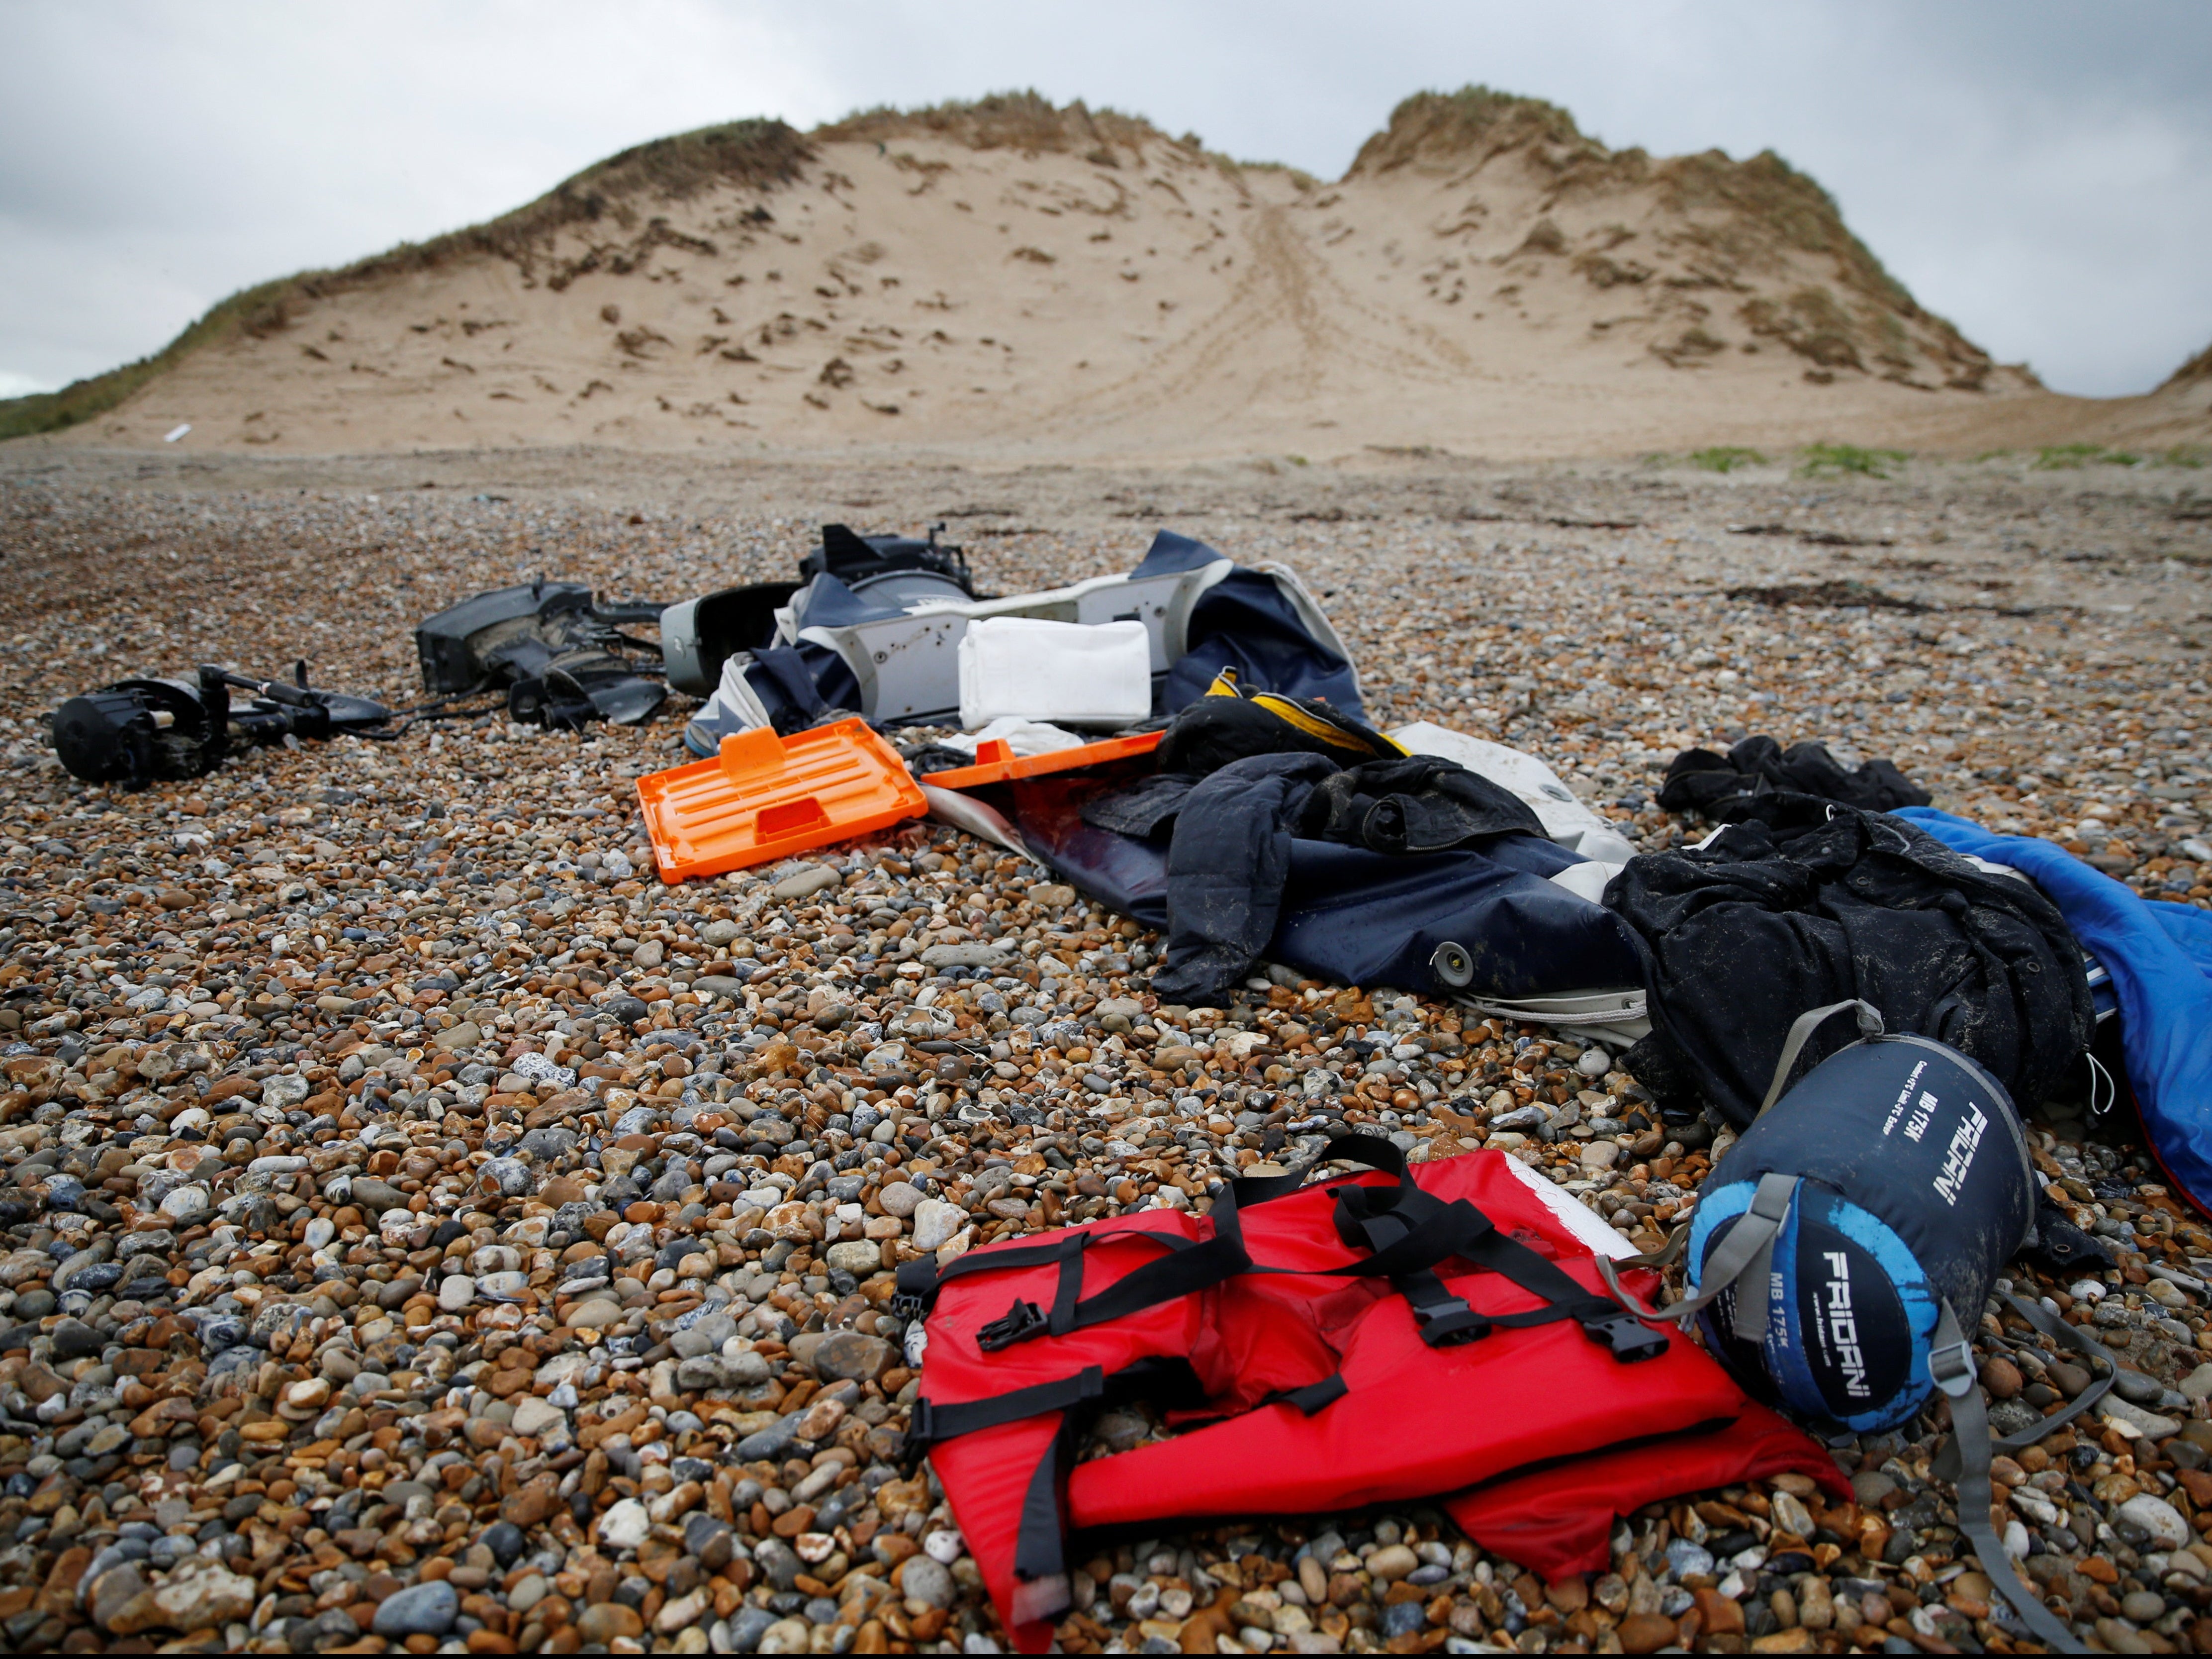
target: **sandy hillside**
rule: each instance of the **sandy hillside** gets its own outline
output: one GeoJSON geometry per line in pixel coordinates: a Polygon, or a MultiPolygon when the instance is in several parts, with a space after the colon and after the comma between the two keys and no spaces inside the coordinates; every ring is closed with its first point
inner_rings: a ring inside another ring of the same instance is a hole
{"type": "Polygon", "coordinates": [[[2183,377],[2152,397],[2103,402],[2055,397],[1919,307],[1844,226],[1825,192],[1769,154],[1740,163],[1717,153],[1662,160],[1599,145],[1552,106],[1474,90],[1407,100],[1334,185],[1279,168],[1231,162],[1136,120],[1017,97],[915,114],[869,113],[804,137],[777,123],[744,123],[659,142],[611,159],[494,224],[259,291],[208,321],[171,366],[67,441],[137,447],[188,421],[188,447],[319,453],[568,443],[749,453],[892,448],[1000,460],[1196,458],[1263,453],[1341,458],[1406,448],[1503,456],[1604,454],[1832,438],[1952,448],[2009,442],[2190,441],[2212,434],[2212,376],[2183,377]]]}

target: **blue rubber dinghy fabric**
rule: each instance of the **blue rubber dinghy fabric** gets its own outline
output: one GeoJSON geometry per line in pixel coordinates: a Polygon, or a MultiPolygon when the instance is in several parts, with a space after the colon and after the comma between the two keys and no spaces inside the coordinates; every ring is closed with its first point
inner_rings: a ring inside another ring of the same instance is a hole
{"type": "MultiPolygon", "coordinates": [[[[1291,835],[1271,937],[1261,938],[1257,953],[1334,984],[1391,985],[1435,996],[1468,994],[1510,999],[1639,982],[1643,969],[1635,937],[1620,918],[1547,879],[1582,859],[1535,834],[1491,838],[1480,848],[1405,857],[1291,835]],[[1429,960],[1446,940],[1485,942],[1474,985],[1456,990],[1436,980],[1429,960]]],[[[1126,764],[1097,772],[1043,777],[976,791],[1005,813],[1030,851],[1061,877],[1119,912],[1157,930],[1168,926],[1169,842],[1110,831],[1085,820],[1085,807],[1096,796],[1128,790],[1139,778],[1135,768],[1126,764]]]]}
{"type": "Polygon", "coordinates": [[[2148,902],[2051,842],[1996,834],[1969,820],[1931,808],[1909,808],[1896,814],[1959,851],[2014,868],[2032,879],[2063,912],[2076,936],[2106,969],[2117,992],[2128,1077],[2152,1150],[2177,1186],[2199,1210],[2212,1213],[2212,914],[2189,906],[2148,902]]]}
{"type": "MultiPolygon", "coordinates": [[[[2075,1081],[2094,1030],[2094,1008],[2079,945],[2057,906],[2026,883],[1983,869],[1905,820],[1799,795],[1774,793],[1744,802],[1745,816],[1699,847],[1636,857],[1607,887],[1604,900],[1643,939],[1652,1034],[1633,1050],[1632,1069],[1663,1103],[1688,1107],[1702,1098],[1740,1125],[1755,1116],[1793,1022],[1807,1009],[1857,997],[1878,1008],[1891,1031],[1936,1038],[1983,1067],[2023,1106],[2057,1097],[2075,1081]]],[[[1824,1029],[1804,1051],[1807,1067],[1836,1052],[1845,1034],[1824,1029]]]]}
{"type": "MultiPolygon", "coordinates": [[[[1202,696],[1222,669],[1234,669],[1246,686],[1297,698],[1323,700],[1358,720],[1364,716],[1352,663],[1313,634],[1273,579],[1262,572],[1237,569],[1206,590],[1193,607],[1185,628],[1185,655],[1170,666],[1164,693],[1165,711],[1174,712],[1202,696]]],[[[1171,532],[1161,531],[1131,576],[1133,582],[1203,567],[1225,557],[1201,542],[1171,532]]]]}

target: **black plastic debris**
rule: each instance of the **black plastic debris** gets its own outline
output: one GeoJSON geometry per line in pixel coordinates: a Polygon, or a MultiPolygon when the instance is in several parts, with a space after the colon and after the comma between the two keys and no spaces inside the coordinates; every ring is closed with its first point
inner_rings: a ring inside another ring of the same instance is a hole
{"type": "Polygon", "coordinates": [[[55,752],[67,770],[83,781],[140,789],[156,780],[185,780],[210,774],[235,750],[301,739],[319,740],[345,733],[379,735],[395,718],[392,710],[372,699],[309,687],[301,662],[292,684],[252,679],[217,666],[201,666],[194,681],[158,678],[130,679],[67,700],[52,717],[55,752]],[[232,699],[233,689],[252,694],[242,703],[232,699]]]}
{"type": "Polygon", "coordinates": [[[584,584],[542,579],[476,595],[425,620],[415,631],[425,689],[447,699],[502,691],[513,720],[571,729],[596,720],[635,725],[650,717],[666,698],[658,643],[626,635],[624,625],[656,625],[664,607],[654,602],[601,603],[584,584]]]}

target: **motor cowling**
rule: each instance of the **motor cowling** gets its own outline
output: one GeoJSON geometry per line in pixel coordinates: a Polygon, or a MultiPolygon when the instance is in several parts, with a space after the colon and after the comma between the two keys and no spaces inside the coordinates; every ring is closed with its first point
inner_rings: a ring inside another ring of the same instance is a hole
{"type": "Polygon", "coordinates": [[[207,775],[220,765],[226,752],[227,699],[220,708],[211,705],[200,688],[180,681],[149,678],[128,680],[66,700],[52,715],[52,738],[58,758],[72,775],[88,783],[118,784],[135,790],[156,781],[187,780],[207,775]]]}

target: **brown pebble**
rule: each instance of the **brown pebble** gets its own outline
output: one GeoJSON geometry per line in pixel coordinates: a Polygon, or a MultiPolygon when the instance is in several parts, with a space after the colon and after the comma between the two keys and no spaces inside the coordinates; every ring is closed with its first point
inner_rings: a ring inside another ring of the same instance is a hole
{"type": "Polygon", "coordinates": [[[622,1602],[609,1601],[587,1607],[576,1620],[575,1627],[586,1643],[609,1644],[618,1639],[636,1638],[643,1633],[644,1623],[637,1612],[622,1602]]]}
{"type": "Polygon", "coordinates": [[[1545,1599],[1563,1614],[1571,1614],[1580,1611],[1589,1604],[1589,1582],[1577,1573],[1546,1586],[1545,1599]]]}
{"type": "MultiPolygon", "coordinates": [[[[804,899],[769,900],[782,867],[664,890],[635,817],[634,775],[665,764],[679,711],[643,726],[544,735],[503,720],[417,728],[398,743],[264,751],[181,787],[87,790],[21,764],[38,716],[77,684],[94,637],[113,637],[106,608],[76,606],[86,549],[172,580],[164,546],[220,546],[262,607],[178,605],[162,650],[274,663],[292,649],[298,619],[331,615],[313,556],[338,551],[419,599],[424,612],[480,584],[480,550],[528,522],[527,545],[586,582],[678,595],[695,519],[630,518],[532,491],[526,508],[449,492],[408,497],[404,551],[392,540],[390,499],[271,491],[179,494],[158,479],[108,494],[79,486],[112,463],[63,448],[0,491],[15,633],[27,637],[0,804],[27,849],[10,916],[16,976],[0,1010],[9,1089],[21,1092],[4,1126],[58,1151],[54,1131],[89,1117],[87,1185],[127,1214],[148,1189],[126,1169],[179,1167],[175,1140],[149,1158],[135,1138],[198,1107],[217,1168],[281,1155],[307,1162],[274,1176],[222,1263],[263,1280],[263,1308],[296,1300],[311,1316],[269,1339],[265,1357],[203,1383],[191,1353],[195,1323],[103,1333],[126,1358],[115,1365],[115,1423],[210,1446],[236,1431],[247,1479],[199,1488],[221,1455],[162,1487],[192,1514],[239,1510],[232,1524],[269,1532],[258,1594],[298,1594],[322,1549],[375,1571],[343,1605],[360,1620],[400,1583],[388,1559],[403,1548],[465,1595],[475,1651],[651,1644],[665,1602],[707,1591],[714,1618],[729,1618],[762,1588],[726,1542],[666,1558],[666,1533],[608,1562],[569,1539],[566,1476],[602,1509],[634,1495],[678,1527],[691,1509],[771,1533],[767,1507],[734,1503],[737,1481],[795,1491],[811,1473],[811,1457],[769,1469],[723,1467],[720,1412],[807,1417],[807,1441],[888,1461],[907,1423],[899,1339],[875,1327],[923,1197],[951,1198],[981,1243],[1113,1215],[1170,1184],[1204,1205],[1205,1176],[1260,1161],[1289,1168],[1297,1149],[1233,1122],[1245,1106],[1292,1107],[1316,1065],[1342,1071],[1353,1055],[1331,1041],[1388,1046],[1395,1031],[1428,1046],[1401,1075],[1365,1078],[1346,1106],[1348,1124],[1391,1107],[1433,1156],[1481,1144],[1492,1113],[1535,1096],[1626,1122],[1603,1136],[1528,1146],[1561,1180],[1602,1174],[1613,1225],[1642,1244],[1679,1219],[1714,1159],[1699,1145],[1668,1156],[1683,1129],[1656,1123],[1633,1079],[1566,1062],[1586,1044],[1428,1000],[1382,1022],[1376,987],[1277,986],[1192,1018],[1146,1006],[1145,965],[1107,967],[1109,955],[1159,941],[1132,934],[1067,887],[1024,882],[1015,863],[941,825],[915,825],[872,841],[821,850],[804,899]],[[886,1040],[919,983],[883,959],[857,973],[837,959],[912,946],[1019,938],[1022,960],[992,979],[935,985],[958,1051],[912,1050],[894,1073],[864,1074],[876,1024],[886,1040]],[[741,1296],[759,1312],[750,1340],[770,1381],[702,1394],[676,1381],[671,1321],[702,1298],[741,1296]],[[770,1171],[804,1174],[752,1133],[753,1112],[774,1108],[812,1157],[858,1170],[860,1220],[818,1191],[772,1209],[788,1247],[781,1284],[760,1259],[771,1208],[746,1199],[770,1171]],[[356,1481],[364,1493],[421,1482],[438,1537],[401,1540],[397,1511],[312,1546],[307,1503],[356,1481]],[[635,1367],[577,1376],[578,1405],[557,1424],[525,1405],[536,1444],[491,1414],[554,1387],[545,1363],[583,1357],[574,1314],[626,1339],[635,1367]],[[563,1587],[508,1619],[499,1608],[509,1576],[478,1541],[494,1518],[521,1524],[563,1587]],[[559,1129],[600,1140],[634,1101],[652,1114],[644,1130],[596,1153],[540,1139],[487,1182],[483,1169],[526,1131],[559,1129]],[[1115,1121],[1144,1158],[1083,1151],[1094,1070],[1130,1105],[1115,1121]],[[1066,1064],[1013,1040],[1016,1004],[1048,1002],[1079,1028],[1060,1040],[1066,1064]],[[627,1174],[635,1181],[557,1242],[514,1235],[627,1174]],[[857,1161],[827,1126],[862,1101],[896,1114],[896,1139],[861,1145],[857,1161]],[[580,1628],[586,1602],[636,1573],[653,1584],[645,1618],[617,1606],[580,1628]],[[1163,1096],[1188,1085],[1273,1090],[1183,1119],[1163,1096]],[[706,1457],[718,1478],[662,1493],[656,1457],[706,1457]],[[658,1256],[681,1238],[706,1244],[688,1274],[647,1292],[658,1256]],[[619,1432],[643,1452],[647,1485],[630,1487],[631,1460],[564,1436],[619,1432]],[[441,1306],[446,1272],[523,1278],[441,1306]],[[975,1114],[986,1088],[1063,1122],[975,1114]],[[685,991],[684,974],[735,974],[750,982],[738,996],[685,991]],[[662,1435],[647,1406],[700,1412],[708,1430],[662,1435]],[[332,1404],[335,1447],[286,1467],[332,1404]],[[137,986],[167,981],[179,1009],[127,1008],[137,986]],[[388,1387],[358,1403],[339,1393],[355,1376],[388,1375],[388,1387]],[[1041,946],[1073,971],[1042,985],[1030,954],[1041,946]],[[852,1293],[826,1296],[819,1282],[835,1266],[859,1278],[852,1293]],[[1187,1147],[1187,1162],[1152,1162],[1165,1131],[1187,1147]],[[1614,1142],[1611,1162],[1583,1168],[1583,1142],[1614,1142]],[[991,918],[962,913],[961,895],[1007,902],[991,918]],[[580,1266],[606,1286],[557,1296],[580,1266]],[[1020,1186],[975,1186],[1004,1161],[1020,1186]],[[290,1396],[307,1378],[328,1380],[327,1399],[290,1396]],[[605,860],[620,848],[633,874],[607,880],[605,860]],[[823,1385],[858,1384],[842,1413],[823,1385]],[[325,1196],[332,1176],[350,1172],[343,1204],[325,1196]],[[1091,998],[1129,1000],[1091,1020],[1091,998]],[[1242,1026],[1261,1038],[1240,1052],[1230,1040],[1242,1026]],[[775,1040],[740,1048],[738,1040],[773,1033],[775,1040]]],[[[1934,493],[1882,492],[1875,480],[1811,505],[1778,476],[1724,491],[1660,461],[1663,488],[1604,471],[1452,471],[1450,497],[1481,518],[1628,514],[1644,528],[1601,540],[1547,536],[1540,559],[1514,532],[1438,518],[1419,467],[1410,495],[1390,476],[1363,473],[1358,533],[1292,506],[1327,507],[1345,481],[1325,469],[1269,475],[1266,536],[1321,584],[1374,687],[1370,713],[1493,735],[1528,750],[1647,848],[1702,832],[1652,812],[1622,813],[1617,794],[1648,793],[1673,750],[1768,723],[1782,739],[1834,738],[1850,709],[1855,748],[1893,756],[1947,806],[2028,833],[2073,837],[2094,811],[2112,831],[2081,844],[2140,873],[2145,890],[2202,904],[2212,866],[2179,847],[2203,797],[2092,798],[2070,777],[2025,772],[2049,750],[2088,763],[2093,726],[2170,765],[2168,721],[2203,730],[2206,698],[2173,674],[2134,686],[2082,661],[2085,647],[1965,607],[1985,568],[2014,583],[2001,601],[2024,608],[2074,601],[2073,588],[2136,600],[2127,570],[2004,553],[1990,541],[2024,504],[2057,545],[2144,546],[2174,532],[2164,473],[2136,493],[2073,490],[2064,473],[2021,487],[2001,462],[1959,494],[1942,467],[1923,460],[1934,493]],[[1672,590],[1737,581],[1731,562],[1774,563],[1790,575],[1861,557],[1849,541],[1735,543],[1728,516],[1894,538],[1915,557],[1835,568],[1948,607],[1938,613],[1668,609],[1681,659],[1639,650],[1656,617],[1638,582],[1662,570],[1672,590]],[[1494,626],[1482,602],[1540,571],[1588,577],[1565,633],[1494,626]],[[1419,570],[1438,616],[1403,629],[1372,584],[1419,570]],[[1568,720],[1556,705],[1571,683],[1591,717],[1568,720]],[[1960,543],[1936,565],[1911,539],[1960,543]],[[1796,695],[1817,684],[1831,712],[1811,714],[1796,695]],[[1464,552],[1474,570],[1463,580],[1434,555],[1464,552]],[[1507,700],[1505,674],[1528,674],[1528,698],[1507,700]],[[1881,695],[1909,659],[1910,697],[1881,695]],[[1616,656],[1637,677],[1632,696],[1612,671],[1616,656]]],[[[1018,592],[1103,566],[1127,526],[1073,497],[1006,483],[1006,501],[1066,528],[995,538],[984,553],[994,587],[1018,592]]],[[[1742,1518],[1807,1534],[1806,1548],[1839,1581],[1889,1541],[1882,1506],[1856,1513],[1814,1503],[1812,1483],[1793,1474],[1705,1496],[1742,1518]],[[1834,1542],[1812,1543],[1784,1491],[1830,1528],[1834,1542]]],[[[1460,1540],[1408,1514],[1393,1554],[1334,1581],[1310,1558],[1297,1566],[1313,1625],[1347,1650],[1366,1645],[1367,1613],[1429,1589],[1394,1573],[1401,1551],[1460,1540]]],[[[2148,1258],[2124,1266],[2131,1286],[2152,1263],[2212,1254],[2198,1222],[2109,1191],[2110,1149],[2040,1172],[2071,1206],[2110,1200],[2148,1258]]],[[[1802,1632],[1785,1628],[1753,1639],[1739,1620],[1784,1611],[1784,1597],[1724,1607],[1705,1597],[1679,1622],[1642,1613],[1614,1627],[1627,1650],[1674,1644],[1793,1651],[1802,1632]]],[[[2127,1490],[2212,1510],[2212,1474],[2185,1467],[2211,1422],[2160,1450],[2076,1428],[2071,1438],[2114,1461],[2131,1450],[2127,1490]]],[[[865,1653],[997,1630],[963,1571],[949,1607],[910,1619],[895,1600],[863,1613],[853,1650],[865,1653]]],[[[406,619],[315,638],[321,682],[400,694],[406,619]]],[[[921,1537],[963,1518],[939,1512],[925,1481],[894,1481],[877,1497],[883,1530],[838,1545],[854,1564],[912,1558],[921,1537]]],[[[1509,1583],[1551,1624],[1548,1644],[1607,1645],[1601,1625],[1631,1605],[1608,1584],[1565,1613],[1581,1584],[1550,1592],[1493,1555],[1492,1601],[1509,1583]]],[[[109,1537],[124,1518],[151,1515],[152,1498],[94,1514],[105,1497],[64,1470],[25,1510],[55,1519],[49,1550],[109,1537]]],[[[170,1303],[204,1309],[227,1288],[208,1239],[178,1227],[170,1303]]],[[[769,470],[733,485],[739,540],[763,533],[799,479],[769,470]]],[[[1428,1645],[1450,1630],[1499,1639],[1480,1594],[1449,1591],[1431,1627],[1390,1645],[1428,1645]]],[[[1164,1624],[1182,1645],[1234,1633],[1224,1625],[1238,1596],[1260,1595],[1265,1579],[1242,1572],[1217,1607],[1164,1624]]],[[[1856,1625],[1856,1598],[1829,1596],[1821,1579],[1790,1576],[1798,1623],[1856,1625]]],[[[2148,608],[2098,622],[2099,652],[2134,646],[2171,619],[2148,608]]],[[[1991,1397],[2050,1404],[2002,1355],[1985,1363],[1991,1397]]],[[[1861,1445],[1857,1473],[1917,1468],[1929,1447],[1861,1445]]],[[[935,479],[883,485],[884,520],[915,519],[935,479]]],[[[1156,1632],[1110,1615],[1109,1596],[1085,1640],[1133,1648],[1156,1632]]],[[[1241,485],[1195,486],[1224,531],[1250,501],[1241,485]]],[[[1675,1503],[1625,1518],[1650,1571],[1649,1535],[1683,1519],[1675,1503]]],[[[2094,1553],[2053,1589],[2087,1590],[2100,1575],[2122,1604],[2111,1559],[2094,1553]]],[[[2038,1447],[1998,1466],[2002,1485],[2070,1461],[2038,1447]]],[[[2136,1348],[2130,1359],[2167,1381],[2201,1357],[2136,1348]]],[[[471,462],[361,461],[354,477],[418,467],[449,480],[471,462]]],[[[2049,1380],[2077,1395],[2089,1379],[2070,1358],[2049,1380]]],[[[75,1381],[15,1377],[34,1403],[75,1381]]],[[[2170,569],[2160,577],[2179,600],[2203,574],[2170,569]]],[[[817,1566],[800,1589],[858,1589],[817,1566]]],[[[1960,1576],[1946,1584],[1954,1607],[1984,1606],[1960,1576]]],[[[135,660],[121,673],[174,671],[178,662],[135,660]]],[[[1092,1574],[1100,1587],[1128,1564],[1109,1558],[1092,1574]]],[[[2032,1276],[2062,1309],[2066,1286],[2032,1276]]],[[[1209,1571],[1218,1560],[1202,1537],[1191,1544],[1209,1571]]],[[[2193,1303],[2166,1310],[2197,1331],[2193,1303]]]]}
{"type": "Polygon", "coordinates": [[[2078,1395],[2091,1385],[2092,1379],[2088,1370],[2068,1362],[2061,1361],[2048,1366],[2047,1372],[2051,1383],[2069,1399],[2078,1395]]]}
{"type": "Polygon", "coordinates": [[[1740,1603],[1710,1587],[1699,1587],[1692,1591],[1703,1632],[1706,1636],[1741,1635],[1745,1629],[1745,1617],[1740,1603]]]}

